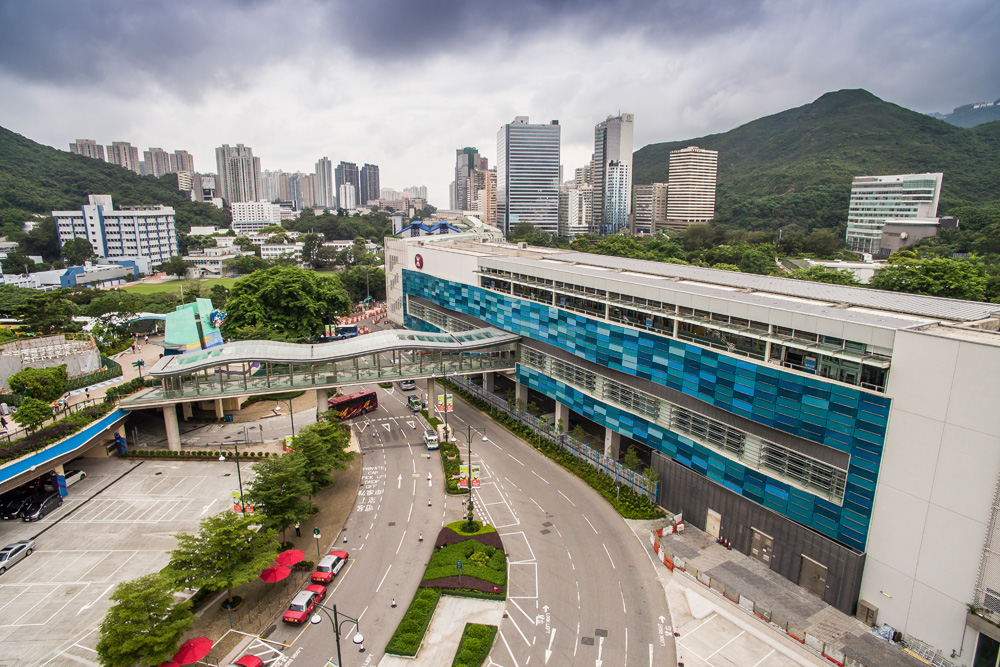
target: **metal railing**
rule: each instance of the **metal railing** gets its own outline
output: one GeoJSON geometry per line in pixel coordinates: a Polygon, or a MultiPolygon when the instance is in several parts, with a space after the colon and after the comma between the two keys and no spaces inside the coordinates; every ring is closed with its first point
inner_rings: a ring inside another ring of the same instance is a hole
{"type": "Polygon", "coordinates": [[[627,486],[635,492],[644,496],[655,504],[659,484],[626,467],[614,459],[576,439],[526,411],[512,406],[505,400],[483,389],[465,377],[449,377],[448,380],[487,404],[493,409],[500,411],[531,429],[535,434],[587,463],[597,470],[616,480],[616,482],[627,486]]]}

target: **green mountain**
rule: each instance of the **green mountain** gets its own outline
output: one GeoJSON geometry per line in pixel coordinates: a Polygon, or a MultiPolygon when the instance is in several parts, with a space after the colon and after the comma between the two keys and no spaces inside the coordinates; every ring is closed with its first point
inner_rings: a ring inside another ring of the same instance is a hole
{"type": "Polygon", "coordinates": [[[1000,99],[993,102],[985,103],[968,104],[957,107],[951,112],[947,114],[934,113],[930,116],[960,127],[973,127],[985,123],[1000,120],[1000,99]]]}
{"type": "Polygon", "coordinates": [[[884,101],[863,90],[844,90],[825,94],[812,103],[747,123],[730,131],[689,140],[647,145],[634,154],[634,179],[637,184],[668,181],[669,151],[693,145],[719,151],[717,210],[718,223],[754,229],[772,229],[793,223],[808,229],[845,226],[851,182],[854,176],[930,172],[944,172],[940,214],[946,214],[949,207],[1000,202],[1000,121],[964,129],[884,101]]]}
{"type": "Polygon", "coordinates": [[[20,230],[20,223],[32,214],[50,215],[52,210],[76,210],[86,203],[89,194],[111,194],[116,208],[120,206],[161,204],[173,206],[177,214],[178,228],[186,233],[191,225],[228,224],[229,214],[208,204],[192,202],[177,190],[176,174],[161,177],[141,176],[119,166],[52,148],[35,142],[0,126],[0,235],[20,230]]]}

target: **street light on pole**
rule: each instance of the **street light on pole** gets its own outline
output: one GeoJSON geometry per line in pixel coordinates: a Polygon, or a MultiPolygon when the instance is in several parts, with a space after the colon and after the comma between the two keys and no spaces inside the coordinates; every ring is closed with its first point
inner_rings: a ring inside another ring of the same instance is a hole
{"type": "MultiPolygon", "coordinates": [[[[321,604],[317,604],[316,609],[322,611],[331,621],[336,641],[337,653],[337,667],[342,667],[341,647],[340,643],[341,635],[341,626],[345,623],[352,622],[355,624],[356,632],[352,639],[353,643],[360,646],[359,652],[364,652],[364,647],[363,643],[364,639],[359,626],[359,620],[338,612],[335,604],[330,609],[321,604]],[[332,617],[330,613],[332,610],[332,617]]],[[[321,614],[314,614],[309,621],[313,624],[319,624],[322,620],[321,614]]]]}
{"type": "MultiPolygon", "coordinates": [[[[245,512],[244,495],[242,484],[239,460],[238,444],[234,442],[232,444],[234,448],[235,456],[234,456],[236,464],[239,488],[239,500],[241,512],[245,512]]],[[[221,454],[218,461],[225,461],[226,458],[225,454],[221,454]]],[[[220,447],[225,445],[220,442],[220,447]]]]}
{"type": "Polygon", "coordinates": [[[475,431],[481,434],[484,442],[488,441],[486,433],[485,427],[481,429],[472,427],[470,423],[468,426],[467,440],[468,444],[467,478],[469,495],[468,499],[466,528],[468,532],[472,532],[474,528],[473,523],[472,471],[471,444],[472,432],[475,431]]]}

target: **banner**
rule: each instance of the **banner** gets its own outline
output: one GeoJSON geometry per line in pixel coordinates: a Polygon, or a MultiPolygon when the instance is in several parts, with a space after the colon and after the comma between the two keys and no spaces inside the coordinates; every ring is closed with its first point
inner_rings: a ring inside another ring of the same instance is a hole
{"type": "Polygon", "coordinates": [[[254,515],[254,507],[251,505],[241,505],[240,491],[236,490],[232,490],[233,504],[233,509],[235,513],[242,514],[245,508],[246,515],[254,515]]]}
{"type": "Polygon", "coordinates": [[[441,394],[437,395],[437,413],[448,412],[454,412],[453,394],[448,393],[446,394],[441,394]],[[445,409],[445,403],[447,400],[447,406],[445,409]]]}
{"type": "MultiPolygon", "coordinates": [[[[459,489],[463,489],[468,490],[468,466],[465,464],[460,464],[460,470],[459,489]]],[[[477,464],[472,464],[472,488],[480,488],[480,466],[477,464]]]]}

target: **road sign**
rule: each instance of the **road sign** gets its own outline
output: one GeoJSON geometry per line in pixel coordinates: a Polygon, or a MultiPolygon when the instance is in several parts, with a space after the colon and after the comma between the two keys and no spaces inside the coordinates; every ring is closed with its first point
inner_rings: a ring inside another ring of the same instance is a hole
{"type": "Polygon", "coordinates": [[[456,562],[456,566],[458,571],[462,571],[463,567],[463,564],[461,560],[459,560],[456,562]]]}
{"type": "Polygon", "coordinates": [[[320,532],[319,528],[314,528],[313,533],[314,537],[317,539],[321,538],[320,537],[320,532]]]}

